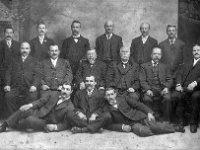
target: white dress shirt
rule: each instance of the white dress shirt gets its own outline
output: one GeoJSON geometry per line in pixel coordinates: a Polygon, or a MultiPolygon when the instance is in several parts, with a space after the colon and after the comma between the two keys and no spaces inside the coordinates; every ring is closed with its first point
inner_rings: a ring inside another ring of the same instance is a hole
{"type": "Polygon", "coordinates": [[[28,56],[29,55],[25,56],[22,56],[22,62],[24,62],[28,56]]]}
{"type": "Polygon", "coordinates": [[[51,61],[54,67],[56,67],[57,62],[58,58],[55,59],[55,60],[51,58],[51,61]]]}
{"type": "Polygon", "coordinates": [[[112,33],[110,34],[106,34],[106,36],[107,40],[111,39],[111,38],[113,34],[112,33]]]}
{"type": "Polygon", "coordinates": [[[80,38],[80,34],[76,36],[73,35],[74,40],[77,44],[78,41],[78,38],[80,38]]]}
{"type": "Polygon", "coordinates": [[[41,44],[43,44],[44,40],[44,36],[40,36],[38,37],[41,44]]]}
{"type": "Polygon", "coordinates": [[[175,42],[176,38],[172,38],[174,39],[169,39],[170,46],[171,44],[172,46],[175,42]]]}
{"type": "Polygon", "coordinates": [[[198,59],[194,59],[193,66],[197,65],[196,64],[200,59],[200,58],[198,59]]]}
{"type": "Polygon", "coordinates": [[[142,40],[143,44],[145,44],[149,36],[149,35],[145,37],[142,36],[142,40]]]}
{"type": "Polygon", "coordinates": [[[11,47],[12,41],[13,40],[6,40],[6,42],[9,48],[11,47]]]}

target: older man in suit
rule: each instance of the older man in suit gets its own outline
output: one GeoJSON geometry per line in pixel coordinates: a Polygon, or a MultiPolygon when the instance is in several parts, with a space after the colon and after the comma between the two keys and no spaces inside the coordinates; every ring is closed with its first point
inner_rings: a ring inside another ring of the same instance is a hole
{"type": "Polygon", "coordinates": [[[190,129],[191,133],[196,133],[197,131],[198,122],[199,118],[200,102],[200,60],[200,44],[196,44],[193,48],[193,53],[194,59],[184,64],[179,71],[176,80],[176,86],[175,91],[172,95],[172,97],[173,99],[178,101],[177,115],[178,115],[180,123],[184,125],[185,123],[184,116],[185,108],[190,106],[191,112],[190,121],[190,129]]]}
{"type": "Polygon", "coordinates": [[[87,60],[86,60],[82,62],[81,63],[77,72],[75,78],[77,84],[80,85],[80,90],[85,89],[85,81],[84,83],[85,77],[87,77],[88,75],[92,75],[94,76],[97,83],[96,88],[98,88],[100,90],[104,90],[105,86],[106,71],[106,67],[107,68],[105,63],[101,61],[97,60],[96,61],[97,55],[96,50],[94,49],[90,50],[88,50],[86,54],[87,60]]]}
{"type": "Polygon", "coordinates": [[[57,91],[53,91],[49,93],[48,97],[38,99],[37,101],[21,106],[20,109],[10,116],[0,127],[0,132],[4,132],[8,126],[9,127],[20,129],[27,129],[42,130],[46,130],[47,132],[54,131],[59,131],[64,130],[70,128],[70,124],[67,122],[67,118],[65,118],[66,114],[71,113],[69,112],[73,111],[74,107],[70,99],[70,95],[72,91],[72,89],[71,85],[67,84],[63,84],[62,89],[61,87],[61,92],[57,91]]]}
{"type": "Polygon", "coordinates": [[[108,124],[111,118],[109,114],[110,113],[103,113],[102,110],[104,103],[103,94],[100,93],[98,89],[95,88],[96,84],[95,77],[93,76],[86,76],[85,81],[86,89],[78,91],[76,93],[74,97],[74,103],[75,111],[72,113],[67,115],[67,117],[72,126],[72,130],[71,128],[72,133],[81,133],[88,132],[90,133],[101,132],[101,128],[102,128],[108,124]]]}
{"type": "Polygon", "coordinates": [[[119,94],[124,94],[130,96],[134,99],[138,101],[139,99],[139,93],[138,91],[140,87],[138,74],[139,72],[139,67],[130,57],[130,50],[128,47],[124,46],[120,49],[120,60],[111,62],[109,66],[108,65],[106,80],[107,87],[114,87],[119,90],[118,91],[119,94]]]}
{"type": "Polygon", "coordinates": [[[63,83],[68,83],[69,85],[72,81],[73,77],[71,70],[70,64],[69,64],[68,60],[67,60],[60,58],[59,57],[60,51],[58,45],[51,45],[49,48],[49,52],[50,58],[48,59],[46,59],[41,62],[42,72],[41,87],[42,89],[41,94],[42,96],[46,95],[46,93],[53,91],[60,90],[60,87],[61,89],[63,83]]]}
{"type": "Polygon", "coordinates": [[[170,65],[170,67],[171,73],[173,78],[175,78],[180,65],[187,61],[187,53],[185,45],[185,43],[176,37],[177,30],[176,25],[168,25],[166,29],[166,32],[168,36],[168,39],[165,40],[160,43],[159,46],[162,50],[163,52],[163,56],[161,60],[164,63],[170,65]]]}
{"type": "Polygon", "coordinates": [[[113,33],[114,27],[114,23],[110,20],[106,22],[104,26],[105,30],[105,34],[104,34],[100,36],[96,39],[96,48],[98,56],[98,59],[105,62],[106,64],[110,64],[108,63],[113,60],[115,61],[119,59],[120,58],[119,53],[121,47],[123,46],[122,39],[121,37],[113,33]]]}
{"type": "Polygon", "coordinates": [[[162,51],[160,48],[156,47],[155,49],[154,47],[151,55],[152,59],[150,62],[148,62],[141,65],[140,81],[143,93],[144,93],[144,101],[147,105],[148,106],[155,110],[157,109],[158,111],[162,113],[165,121],[170,121],[171,106],[171,102],[170,89],[172,85],[173,81],[171,77],[171,75],[170,70],[168,66],[160,62],[160,61],[162,57],[162,51]]]}
{"type": "Polygon", "coordinates": [[[24,41],[21,45],[21,56],[19,57],[13,58],[11,63],[8,68],[6,72],[6,77],[4,91],[5,89],[5,101],[7,105],[8,109],[8,112],[11,114],[17,110],[22,104],[31,102],[37,99],[38,94],[37,90],[40,84],[41,75],[39,62],[36,61],[33,57],[29,55],[30,51],[31,51],[29,43],[25,42],[24,41]],[[25,102],[24,100],[19,98],[21,96],[25,97],[25,102]]]}
{"type": "Polygon", "coordinates": [[[146,23],[142,23],[140,27],[140,30],[142,35],[132,40],[131,46],[130,51],[131,49],[131,58],[133,58],[137,64],[138,63],[140,65],[143,63],[149,62],[151,59],[151,53],[153,48],[159,45],[156,39],[152,38],[149,34],[150,28],[150,24],[146,23]]]}
{"type": "Polygon", "coordinates": [[[117,95],[117,92],[112,88],[107,88],[105,92],[105,99],[106,97],[108,103],[104,106],[104,111],[110,113],[112,117],[112,123],[108,125],[107,124],[107,129],[117,131],[125,132],[129,132],[131,131],[136,134],[136,135],[145,137],[146,136],[150,136],[158,134],[170,133],[177,132],[185,132],[184,127],[183,127],[179,125],[173,125],[165,122],[163,123],[156,121],[154,116],[153,115],[153,111],[149,108],[143,104],[132,99],[126,96],[117,95]]]}
{"type": "Polygon", "coordinates": [[[73,75],[75,75],[78,69],[80,61],[83,59],[85,59],[84,56],[85,58],[86,51],[90,49],[90,47],[89,40],[80,35],[81,27],[81,23],[78,21],[76,20],[72,22],[71,27],[72,32],[72,36],[64,40],[62,46],[61,55],[60,53],[61,58],[68,59],[71,65],[73,75]]]}
{"type": "Polygon", "coordinates": [[[42,22],[41,22],[37,25],[38,35],[38,36],[34,38],[29,42],[31,46],[31,55],[36,58],[40,61],[44,60],[45,59],[49,58],[48,52],[49,48],[49,46],[54,44],[54,41],[46,36],[46,27],[44,23],[42,22]]]}

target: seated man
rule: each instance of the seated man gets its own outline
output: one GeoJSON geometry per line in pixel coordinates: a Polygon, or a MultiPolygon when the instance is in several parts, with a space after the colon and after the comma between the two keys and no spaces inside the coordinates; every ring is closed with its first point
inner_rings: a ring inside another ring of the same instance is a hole
{"type": "Polygon", "coordinates": [[[173,82],[171,76],[170,70],[168,66],[160,62],[160,61],[162,57],[162,51],[160,48],[154,47],[156,48],[153,48],[151,56],[152,60],[149,62],[145,63],[141,65],[140,80],[141,87],[144,94],[144,103],[151,108],[156,112],[159,114],[163,114],[163,120],[168,122],[170,121],[171,107],[171,98],[170,93],[169,91],[171,87],[173,82]]]}
{"type": "Polygon", "coordinates": [[[179,125],[173,125],[165,122],[161,123],[156,121],[153,115],[153,111],[142,103],[139,102],[124,95],[117,95],[117,92],[112,88],[107,88],[105,92],[105,97],[108,102],[105,106],[104,109],[105,112],[109,112],[111,114],[112,118],[112,123],[107,126],[107,129],[115,131],[128,132],[132,131],[134,133],[139,136],[144,136],[142,137],[160,134],[178,132],[185,132],[184,127],[183,127],[179,125]]]}
{"type": "Polygon", "coordinates": [[[194,59],[184,64],[181,69],[180,69],[176,78],[176,88],[174,92],[172,93],[172,97],[177,103],[178,101],[177,113],[179,120],[180,124],[185,125],[186,125],[186,121],[184,116],[185,108],[190,106],[191,111],[190,122],[189,120],[190,125],[190,129],[191,133],[196,133],[199,119],[200,101],[200,53],[200,45],[196,44],[193,48],[193,53],[194,59]]]}
{"type": "Polygon", "coordinates": [[[63,83],[67,83],[70,84],[73,78],[71,68],[69,63],[67,60],[59,58],[60,51],[58,47],[58,45],[52,45],[49,47],[49,51],[50,59],[43,60],[41,63],[42,68],[42,72],[41,87],[42,87],[41,96],[45,96],[47,94],[48,96],[48,92],[54,91],[56,90],[60,90],[60,87],[61,89],[63,83]]]}
{"type": "Polygon", "coordinates": [[[105,87],[113,87],[117,89],[119,94],[124,94],[132,97],[133,99],[138,100],[139,100],[139,93],[138,91],[139,87],[140,87],[138,74],[139,68],[138,64],[137,64],[132,60],[134,59],[130,59],[130,49],[127,47],[123,46],[120,50],[120,58],[122,58],[118,61],[115,61],[111,62],[109,66],[108,65],[106,84],[108,85],[105,87]]]}
{"type": "Polygon", "coordinates": [[[85,85],[84,81],[85,77],[92,74],[97,82],[96,88],[103,90],[105,86],[106,67],[106,65],[105,63],[98,60],[96,60],[97,56],[96,50],[94,49],[91,50],[88,50],[86,54],[87,60],[86,60],[82,62],[81,63],[77,72],[76,75],[75,79],[77,84],[80,85],[80,90],[85,89],[85,85]]]}
{"type": "Polygon", "coordinates": [[[20,51],[21,55],[20,57],[13,58],[6,72],[5,81],[5,85],[4,89],[5,93],[5,101],[7,105],[9,115],[10,115],[16,111],[21,105],[29,103],[34,101],[37,100],[38,93],[37,90],[40,84],[41,75],[39,62],[35,61],[37,60],[30,55],[29,55],[31,50],[30,47],[29,43],[25,42],[24,41],[21,45],[20,51]]]}
{"type": "Polygon", "coordinates": [[[101,92],[95,88],[96,84],[95,77],[93,76],[87,76],[85,80],[86,89],[78,91],[77,91],[74,97],[74,104],[75,110],[72,114],[67,114],[67,120],[71,123],[72,127],[71,131],[73,132],[71,133],[80,133],[89,132],[91,133],[100,132],[103,127],[107,124],[108,124],[111,119],[109,113],[102,113],[102,109],[104,104],[103,94],[99,93],[101,92]]]}
{"type": "Polygon", "coordinates": [[[71,85],[65,84],[64,83],[61,89],[61,92],[55,91],[49,92],[49,94],[46,98],[46,99],[42,98],[32,103],[27,104],[20,107],[20,109],[11,115],[0,127],[0,132],[4,132],[6,129],[6,127],[10,127],[20,129],[31,129],[38,130],[55,131],[59,131],[64,130],[70,127],[69,123],[66,122],[68,121],[64,119],[66,114],[70,113],[70,111],[73,111],[74,107],[70,99],[70,94],[72,93],[72,89],[71,85]]]}

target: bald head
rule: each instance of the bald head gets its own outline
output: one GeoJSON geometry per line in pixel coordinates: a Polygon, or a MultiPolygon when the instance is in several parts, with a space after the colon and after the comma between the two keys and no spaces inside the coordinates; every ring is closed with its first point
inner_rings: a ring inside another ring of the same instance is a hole
{"type": "Polygon", "coordinates": [[[27,42],[23,42],[21,43],[20,52],[23,57],[27,57],[30,53],[31,49],[30,48],[30,44],[27,42]]]}
{"type": "Polygon", "coordinates": [[[104,25],[105,31],[106,34],[110,34],[113,33],[114,25],[114,23],[110,20],[108,21],[106,21],[104,25]]]}
{"type": "Polygon", "coordinates": [[[148,23],[142,23],[140,27],[140,30],[143,37],[145,37],[149,35],[150,28],[150,24],[148,23]]]}

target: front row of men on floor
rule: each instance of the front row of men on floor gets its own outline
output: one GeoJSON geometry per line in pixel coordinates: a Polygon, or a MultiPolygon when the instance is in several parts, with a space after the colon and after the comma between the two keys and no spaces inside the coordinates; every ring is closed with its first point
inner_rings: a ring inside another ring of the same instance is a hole
{"type": "Polygon", "coordinates": [[[140,136],[149,136],[157,134],[180,132],[184,132],[185,118],[184,114],[185,110],[185,106],[189,103],[191,107],[190,126],[190,131],[193,133],[197,132],[199,113],[199,105],[200,93],[199,89],[200,79],[200,45],[196,44],[193,48],[193,52],[194,60],[183,65],[179,71],[175,83],[175,90],[171,91],[173,82],[168,66],[160,62],[162,55],[162,50],[157,47],[153,48],[151,55],[152,60],[140,66],[130,59],[130,48],[123,46],[120,50],[120,54],[121,60],[111,62],[107,68],[103,62],[96,60],[97,56],[95,49],[87,51],[87,59],[82,62],[76,74],[75,79],[81,90],[77,91],[73,97],[70,96],[73,91],[72,81],[73,77],[69,63],[67,60],[59,58],[60,51],[57,45],[51,45],[49,49],[50,59],[46,59],[39,63],[29,54],[31,50],[28,42],[21,43],[21,57],[12,60],[11,64],[6,71],[6,85],[4,89],[6,92],[5,96],[7,105],[11,115],[0,127],[0,132],[4,132],[8,126],[9,127],[20,129],[26,129],[30,128],[35,130],[56,131],[71,129],[72,133],[76,133],[89,132],[89,133],[102,132],[102,128],[117,131],[132,132],[140,136]],[[179,119],[179,124],[169,124],[173,106],[179,119]],[[163,115],[164,120],[156,121],[158,111],[163,115]],[[40,97],[37,101],[37,94],[40,89],[40,97]],[[142,96],[144,104],[138,101],[142,96]]]}

